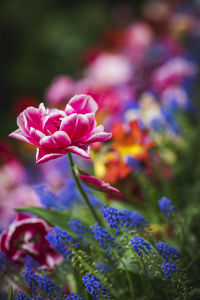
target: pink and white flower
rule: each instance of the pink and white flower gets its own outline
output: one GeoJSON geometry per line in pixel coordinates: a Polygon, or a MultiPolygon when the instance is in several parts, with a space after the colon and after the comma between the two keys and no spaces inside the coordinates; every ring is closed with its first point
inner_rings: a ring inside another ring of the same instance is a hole
{"type": "Polygon", "coordinates": [[[61,255],[56,252],[45,237],[50,230],[49,225],[42,219],[35,217],[30,217],[26,215],[18,212],[16,218],[13,222],[1,235],[0,240],[0,249],[9,259],[18,264],[22,264],[22,260],[27,254],[30,256],[40,264],[50,266],[48,267],[53,268],[55,264],[59,264],[62,260],[61,255]]]}
{"type": "Polygon", "coordinates": [[[103,125],[96,126],[95,114],[98,108],[97,104],[91,96],[82,94],[84,95],[75,95],[67,104],[65,110],[51,109],[46,109],[43,104],[40,104],[39,108],[30,107],[24,110],[17,118],[18,129],[9,135],[12,137],[37,146],[36,163],[41,163],[64,155],[68,152],[75,153],[85,158],[90,158],[90,144],[92,143],[105,141],[111,138],[111,133],[104,132],[104,128],[103,125]]]}
{"type": "Polygon", "coordinates": [[[76,172],[81,181],[88,186],[96,190],[106,193],[110,194],[114,194],[120,196],[121,193],[120,192],[117,188],[111,186],[110,184],[103,181],[81,170],[80,172],[80,170],[76,172]]]}

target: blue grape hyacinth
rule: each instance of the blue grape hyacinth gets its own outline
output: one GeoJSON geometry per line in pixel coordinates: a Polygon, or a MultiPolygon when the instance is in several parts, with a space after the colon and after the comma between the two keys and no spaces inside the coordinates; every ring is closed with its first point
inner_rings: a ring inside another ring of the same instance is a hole
{"type": "Polygon", "coordinates": [[[130,243],[133,249],[138,255],[138,256],[143,257],[144,252],[146,254],[147,254],[152,251],[150,244],[144,241],[143,238],[134,236],[133,239],[130,240],[130,243]]]}
{"type": "Polygon", "coordinates": [[[154,244],[159,253],[162,257],[166,259],[166,261],[171,261],[169,260],[173,259],[175,260],[180,258],[181,257],[180,254],[176,248],[170,245],[169,245],[166,243],[159,241],[154,244]]]}
{"type": "Polygon", "coordinates": [[[51,232],[47,234],[46,238],[50,243],[53,248],[57,251],[65,258],[67,258],[70,254],[69,246],[76,247],[79,245],[76,241],[77,240],[73,239],[71,235],[69,234],[64,230],[63,230],[57,226],[57,227],[51,229],[51,232]]]}
{"type": "Polygon", "coordinates": [[[102,284],[101,284],[99,279],[95,276],[87,272],[83,277],[82,279],[83,283],[84,284],[86,288],[88,293],[92,295],[93,299],[93,300],[97,300],[100,299],[101,294],[104,298],[108,298],[109,296],[109,294],[106,288],[104,288],[102,284]]]}
{"type": "Polygon", "coordinates": [[[127,229],[132,229],[134,228],[138,230],[143,230],[144,228],[144,227],[148,226],[148,223],[140,213],[136,211],[132,211],[124,209],[122,212],[123,213],[125,218],[124,223],[125,221],[125,227],[126,225],[127,229]]]}
{"type": "Polygon", "coordinates": [[[30,300],[33,299],[29,297],[20,291],[16,294],[15,299],[16,300],[30,300]]]}
{"type": "Polygon", "coordinates": [[[115,242],[115,238],[110,235],[108,231],[104,228],[100,226],[99,227],[97,223],[95,226],[91,226],[92,230],[93,236],[99,243],[104,250],[106,250],[106,252],[109,256],[110,255],[114,252],[113,251],[112,247],[113,248],[117,251],[119,247],[119,245],[115,242]]]}
{"type": "Polygon", "coordinates": [[[43,275],[40,276],[33,272],[30,268],[26,268],[26,270],[22,272],[25,281],[29,286],[33,294],[34,295],[39,294],[39,296],[48,296],[48,299],[52,300],[60,295],[63,296],[64,294],[61,289],[54,284],[50,279],[43,275]]]}
{"type": "Polygon", "coordinates": [[[161,266],[161,270],[164,272],[166,280],[167,279],[173,278],[172,277],[174,272],[177,272],[181,270],[177,269],[177,266],[170,261],[165,261],[161,266]]]}
{"type": "Polygon", "coordinates": [[[117,235],[120,231],[120,227],[124,225],[125,217],[123,213],[117,209],[113,207],[107,207],[105,204],[100,210],[101,214],[102,212],[103,217],[108,223],[110,227],[110,228],[115,229],[115,234],[117,235]]]}
{"type": "Polygon", "coordinates": [[[84,300],[84,298],[83,298],[78,295],[74,293],[71,293],[70,295],[65,298],[65,300],[84,300]]]}
{"type": "Polygon", "coordinates": [[[164,216],[168,218],[168,217],[172,217],[173,215],[177,214],[178,210],[177,209],[170,199],[166,198],[167,197],[162,197],[158,202],[158,204],[160,208],[161,211],[163,212],[164,216]]]}
{"type": "Polygon", "coordinates": [[[86,239],[91,232],[87,227],[83,225],[81,221],[73,218],[71,218],[71,219],[68,223],[70,226],[72,231],[73,231],[77,234],[77,238],[80,240],[83,239],[85,243],[86,241],[86,239]]]}

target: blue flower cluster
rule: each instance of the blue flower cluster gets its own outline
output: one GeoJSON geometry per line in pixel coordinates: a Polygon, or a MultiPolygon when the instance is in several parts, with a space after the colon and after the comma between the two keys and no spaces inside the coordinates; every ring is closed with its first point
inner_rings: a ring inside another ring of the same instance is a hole
{"type": "Polygon", "coordinates": [[[24,265],[28,268],[33,270],[37,268],[39,265],[39,263],[33,259],[33,258],[28,255],[23,259],[23,261],[24,265]]]}
{"type": "Polygon", "coordinates": [[[107,265],[103,264],[105,263],[99,262],[97,265],[97,270],[101,273],[105,273],[111,271],[111,268],[107,265]]]}
{"type": "Polygon", "coordinates": [[[40,199],[41,204],[46,208],[51,208],[60,209],[59,201],[59,197],[48,189],[46,186],[42,185],[36,185],[35,188],[35,190],[40,199]]]}
{"type": "Polygon", "coordinates": [[[71,218],[71,219],[68,223],[70,226],[72,230],[73,231],[77,234],[78,238],[79,239],[83,239],[85,243],[86,241],[86,239],[91,232],[86,226],[84,226],[80,220],[76,220],[73,218],[71,218]]]}
{"type": "Polygon", "coordinates": [[[66,296],[68,297],[64,299],[66,300],[84,300],[84,298],[83,298],[78,295],[74,293],[72,293],[68,296],[66,296]]]}
{"type": "Polygon", "coordinates": [[[165,262],[161,265],[161,269],[164,273],[167,280],[168,279],[172,277],[172,273],[178,271],[177,267],[172,261],[172,259],[175,260],[179,259],[181,256],[177,249],[174,247],[165,243],[159,241],[154,244],[159,253],[165,260],[165,262]]]}
{"type": "Polygon", "coordinates": [[[161,265],[161,269],[164,273],[167,280],[168,279],[172,278],[172,274],[175,272],[176,272],[180,271],[176,268],[178,267],[170,261],[166,261],[161,265]]]}
{"type": "Polygon", "coordinates": [[[16,300],[30,300],[33,299],[24,294],[20,291],[16,294],[15,299],[16,300]]]}
{"type": "Polygon", "coordinates": [[[110,255],[113,253],[113,249],[111,248],[115,248],[115,250],[117,250],[119,249],[119,245],[115,242],[115,238],[114,238],[110,235],[106,229],[100,226],[97,225],[99,224],[95,224],[95,226],[91,226],[92,230],[93,236],[100,244],[103,249],[106,250],[106,254],[110,255]]]}
{"type": "Polygon", "coordinates": [[[134,251],[141,257],[143,257],[144,252],[146,254],[147,254],[152,251],[150,244],[144,241],[141,237],[137,237],[134,235],[133,239],[130,240],[130,244],[132,245],[134,251]]]}
{"type": "Polygon", "coordinates": [[[139,160],[132,156],[128,155],[126,158],[126,161],[127,165],[133,169],[138,170],[142,170],[142,168],[140,164],[139,160]]]}
{"type": "Polygon", "coordinates": [[[124,209],[125,210],[120,211],[117,209],[113,207],[107,207],[105,204],[100,210],[102,213],[104,218],[108,223],[110,227],[111,228],[117,230],[115,231],[116,235],[120,232],[120,227],[125,226],[128,230],[132,229],[143,230],[145,226],[148,226],[148,223],[140,213],[136,211],[132,211],[124,209]]]}
{"type": "Polygon", "coordinates": [[[80,196],[77,190],[76,185],[73,179],[71,178],[70,178],[66,180],[64,188],[61,189],[59,193],[54,193],[48,189],[45,185],[37,185],[35,186],[35,190],[38,195],[40,199],[40,201],[45,208],[53,208],[59,210],[66,208],[72,208],[75,203],[79,203],[81,201],[80,196]]]}
{"type": "Polygon", "coordinates": [[[61,295],[63,296],[64,294],[61,289],[54,284],[50,279],[43,275],[40,276],[34,273],[30,268],[26,268],[26,270],[22,272],[25,281],[29,286],[33,294],[34,295],[38,293],[41,296],[48,296],[48,299],[52,300],[59,295],[61,295]]]}
{"type": "Polygon", "coordinates": [[[95,276],[90,274],[91,273],[85,273],[85,274],[82,279],[83,283],[84,284],[86,288],[88,293],[92,295],[93,299],[93,300],[97,300],[100,299],[100,295],[101,295],[105,298],[109,298],[109,293],[108,293],[106,288],[104,288],[102,284],[101,284],[99,279],[95,276]]]}
{"type": "Polygon", "coordinates": [[[175,213],[176,215],[178,211],[177,209],[174,205],[171,200],[165,197],[162,197],[158,202],[158,204],[160,208],[160,209],[163,213],[165,216],[166,217],[172,217],[175,213]]]}
{"type": "Polygon", "coordinates": [[[59,195],[59,199],[61,208],[73,208],[75,204],[77,204],[81,203],[81,198],[79,192],[78,192],[76,184],[73,178],[68,178],[66,181],[64,188],[60,191],[59,195]]]}
{"type": "MultiPolygon", "coordinates": [[[[40,199],[41,204],[46,208],[53,208],[59,210],[65,209],[68,208],[72,209],[75,205],[76,204],[84,204],[77,189],[76,183],[75,182],[73,178],[68,178],[65,182],[65,186],[58,192],[60,193],[55,193],[51,191],[44,185],[37,185],[35,186],[35,190],[38,195],[40,199]]],[[[95,207],[100,207],[101,203],[100,202],[91,191],[89,188],[84,186],[83,188],[88,195],[89,193],[91,204],[95,207]]]]}
{"type": "Polygon", "coordinates": [[[57,227],[52,228],[52,232],[48,233],[46,237],[50,243],[53,248],[57,251],[65,258],[67,258],[70,254],[69,246],[76,247],[78,246],[78,243],[74,240],[70,234],[69,234],[64,230],[63,230],[57,226],[57,227]]]}
{"type": "Polygon", "coordinates": [[[113,207],[107,207],[105,204],[100,210],[101,214],[102,212],[103,217],[108,223],[110,227],[111,228],[116,230],[115,232],[117,235],[120,231],[120,226],[123,226],[124,224],[124,216],[122,212],[117,209],[113,207]]]}
{"type": "Polygon", "coordinates": [[[160,241],[159,241],[154,244],[160,255],[164,258],[165,258],[166,261],[171,261],[169,260],[173,259],[175,260],[180,258],[180,254],[176,248],[172,246],[167,244],[168,243],[164,243],[160,241]]]}
{"type": "Polygon", "coordinates": [[[129,229],[135,228],[135,229],[139,230],[143,230],[144,228],[144,227],[148,226],[148,223],[140,213],[136,211],[132,211],[124,209],[122,212],[125,217],[124,223],[125,221],[125,226],[129,229]]]}
{"type": "Polygon", "coordinates": [[[1,251],[0,252],[0,273],[1,273],[7,268],[10,263],[10,261],[5,254],[1,251]]]}

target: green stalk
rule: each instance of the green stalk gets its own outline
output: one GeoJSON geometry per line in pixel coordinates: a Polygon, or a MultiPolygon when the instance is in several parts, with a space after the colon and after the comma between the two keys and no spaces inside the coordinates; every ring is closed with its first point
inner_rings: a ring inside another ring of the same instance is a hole
{"type": "Polygon", "coordinates": [[[86,204],[90,210],[93,216],[97,223],[101,226],[103,226],[102,222],[99,217],[95,210],[91,204],[90,201],[82,187],[79,179],[76,173],[76,168],[77,168],[75,164],[74,163],[72,156],[70,152],[68,152],[68,157],[70,165],[71,170],[76,183],[78,189],[86,204]]]}
{"type": "Polygon", "coordinates": [[[130,274],[127,268],[125,263],[124,262],[122,258],[119,259],[123,266],[125,270],[126,275],[129,285],[131,295],[131,299],[133,300],[135,299],[134,290],[130,274]]]}
{"type": "Polygon", "coordinates": [[[191,261],[186,268],[186,270],[190,269],[192,266],[196,261],[196,259],[197,261],[200,256],[200,252],[199,251],[195,257],[194,255],[194,257],[191,261]]]}

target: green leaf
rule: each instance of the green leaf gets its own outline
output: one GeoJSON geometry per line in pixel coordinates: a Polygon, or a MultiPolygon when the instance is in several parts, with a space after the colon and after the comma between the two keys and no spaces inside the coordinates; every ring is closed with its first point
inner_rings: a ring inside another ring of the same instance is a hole
{"type": "Polygon", "coordinates": [[[8,291],[8,295],[7,300],[11,300],[14,299],[13,296],[13,289],[11,284],[9,282],[8,291]]]}
{"type": "Polygon", "coordinates": [[[58,226],[63,229],[66,230],[71,233],[71,229],[69,225],[68,226],[68,221],[69,221],[71,217],[71,213],[70,211],[66,211],[52,210],[43,208],[35,207],[24,207],[20,208],[16,208],[15,210],[19,212],[26,212],[31,213],[43,219],[49,223],[49,224],[54,226],[58,226]]]}

